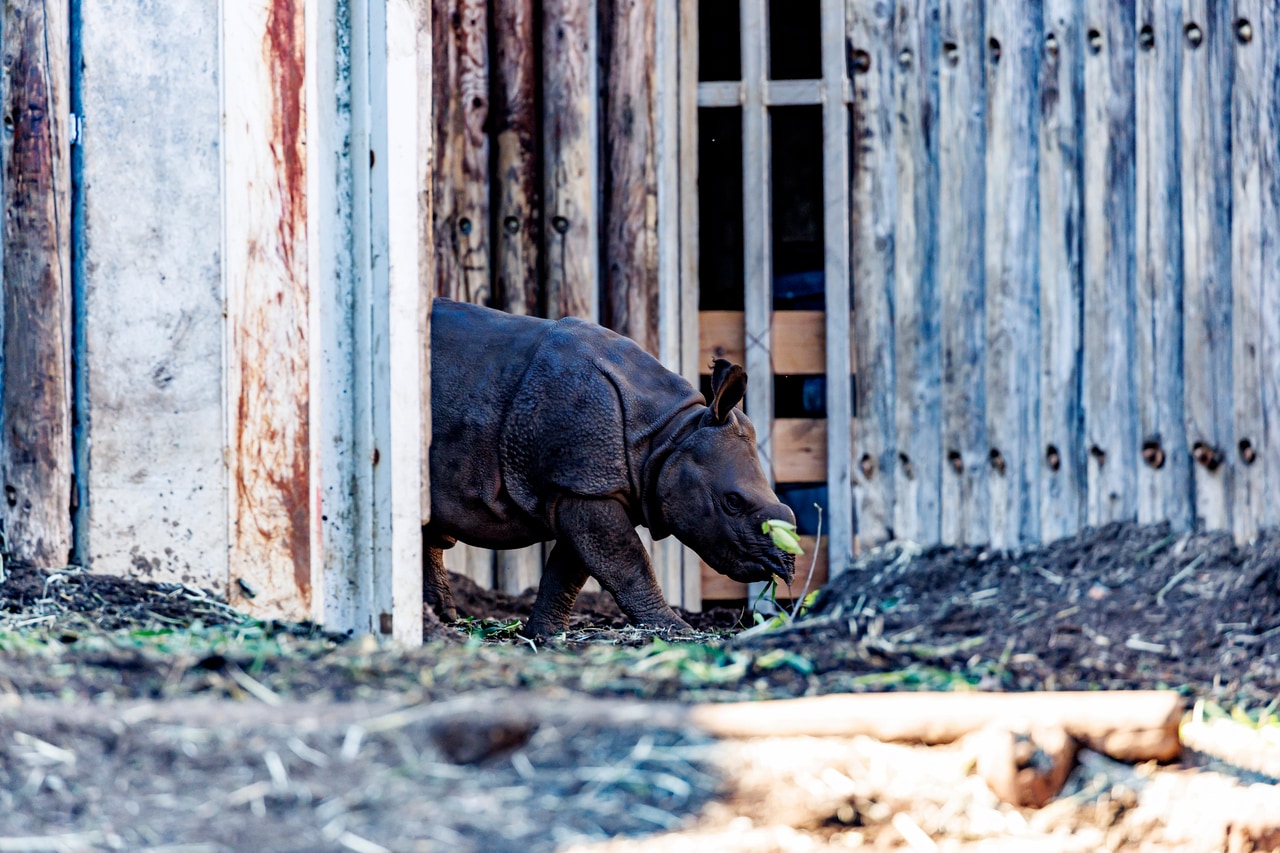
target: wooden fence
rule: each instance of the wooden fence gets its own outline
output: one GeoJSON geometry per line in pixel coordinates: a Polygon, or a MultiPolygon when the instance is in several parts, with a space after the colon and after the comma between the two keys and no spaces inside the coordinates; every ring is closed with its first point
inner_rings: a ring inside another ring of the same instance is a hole
{"type": "Polygon", "coordinates": [[[924,542],[1015,544],[1054,539],[1088,526],[1124,519],[1232,531],[1242,540],[1280,522],[1280,502],[1264,497],[1280,488],[1280,10],[1269,2],[1011,0],[853,3],[849,30],[854,82],[853,241],[860,255],[854,262],[858,445],[879,448],[871,465],[854,465],[862,545],[897,536],[924,542]],[[897,187],[886,195],[867,190],[877,185],[897,187]]]}

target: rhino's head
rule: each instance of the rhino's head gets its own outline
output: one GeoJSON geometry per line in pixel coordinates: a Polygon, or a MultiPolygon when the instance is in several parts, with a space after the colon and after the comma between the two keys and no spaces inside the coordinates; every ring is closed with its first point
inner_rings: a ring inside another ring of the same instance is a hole
{"type": "Polygon", "coordinates": [[[767,481],[757,455],[755,430],[743,411],[733,408],[745,395],[747,375],[743,367],[718,358],[713,366],[711,403],[695,429],[685,437],[664,464],[657,481],[657,496],[664,525],[682,542],[692,548],[713,569],[739,582],[767,581],[773,574],[790,584],[794,574],[794,557],[780,550],[762,527],[767,520],[796,521],[792,509],[781,503],[767,481]]]}

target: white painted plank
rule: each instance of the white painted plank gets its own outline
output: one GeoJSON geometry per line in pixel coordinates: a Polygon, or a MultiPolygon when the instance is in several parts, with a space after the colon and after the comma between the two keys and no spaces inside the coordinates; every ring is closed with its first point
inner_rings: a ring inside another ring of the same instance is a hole
{"type": "MultiPolygon", "coordinates": [[[[1264,7],[1259,26],[1255,27],[1255,38],[1261,37],[1264,54],[1262,113],[1259,126],[1262,178],[1262,221],[1264,225],[1261,303],[1260,311],[1262,323],[1260,357],[1262,364],[1273,366],[1262,375],[1262,403],[1267,432],[1258,451],[1264,467],[1268,491],[1272,496],[1280,494],[1280,371],[1273,368],[1280,363],[1280,11],[1271,3],[1264,7]]],[[[1266,505],[1261,524],[1271,530],[1280,528],[1280,501],[1272,499],[1266,505]]]]}
{"type": "Polygon", "coordinates": [[[1040,540],[1040,358],[1038,232],[1038,146],[1039,68],[1043,47],[1041,8],[1014,0],[988,0],[986,14],[987,45],[987,118],[986,249],[987,427],[990,444],[990,542],[994,548],[1009,549],[1040,540]]]}
{"type": "Polygon", "coordinates": [[[1182,334],[1183,275],[1180,165],[1178,155],[1178,112],[1169,105],[1176,103],[1183,38],[1180,6],[1160,0],[1139,0],[1137,11],[1136,96],[1136,216],[1135,369],[1139,435],[1142,442],[1142,463],[1138,469],[1137,516],[1141,523],[1168,521],[1175,530],[1189,530],[1192,523],[1192,474],[1183,419],[1182,334]]]}
{"type": "Polygon", "coordinates": [[[941,357],[939,337],[940,314],[936,252],[938,209],[938,178],[936,116],[938,105],[938,55],[937,0],[899,0],[896,16],[895,133],[897,194],[894,277],[895,442],[897,449],[893,523],[896,537],[924,544],[938,544],[941,533],[941,357]]]}
{"type": "Polygon", "coordinates": [[[187,0],[167,4],[163,16],[134,0],[104,0],[81,5],[79,95],[86,128],[81,147],[83,216],[80,309],[83,447],[77,475],[90,500],[80,506],[78,553],[92,571],[227,590],[227,519],[223,449],[223,352],[220,169],[219,10],[216,4],[187,0]]]}
{"type": "Polygon", "coordinates": [[[1085,31],[1082,10],[1076,0],[1047,0],[1044,10],[1044,55],[1041,67],[1041,105],[1039,135],[1039,241],[1041,340],[1041,385],[1040,392],[1042,488],[1040,509],[1042,538],[1048,542],[1073,534],[1083,524],[1086,468],[1083,441],[1080,367],[1082,291],[1083,170],[1083,64],[1085,31]]]}

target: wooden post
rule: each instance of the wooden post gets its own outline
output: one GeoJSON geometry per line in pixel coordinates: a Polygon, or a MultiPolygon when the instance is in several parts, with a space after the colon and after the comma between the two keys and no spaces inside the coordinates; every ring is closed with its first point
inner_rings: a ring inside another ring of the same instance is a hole
{"type": "MultiPolygon", "coordinates": [[[[542,294],[539,272],[539,248],[541,244],[540,195],[537,166],[539,117],[537,99],[538,68],[536,62],[537,24],[534,0],[492,0],[492,42],[494,46],[491,115],[496,150],[493,195],[495,202],[493,233],[494,286],[501,307],[512,314],[539,316],[542,294]]],[[[522,549],[496,552],[495,587],[514,595],[538,584],[544,558],[541,545],[522,549]]]]}
{"type": "Polygon", "coordinates": [[[1232,480],[1238,458],[1232,448],[1232,388],[1231,206],[1230,113],[1232,57],[1231,5],[1207,0],[1183,0],[1184,33],[1177,46],[1182,59],[1179,95],[1179,108],[1183,199],[1182,212],[1184,264],[1184,361],[1187,442],[1194,461],[1196,525],[1212,530],[1231,529],[1232,480]]]}
{"type": "Polygon", "coordinates": [[[939,35],[936,23],[939,0],[899,0],[896,17],[895,134],[898,200],[894,230],[895,257],[894,326],[896,468],[893,526],[897,537],[925,544],[938,544],[941,536],[940,484],[942,475],[940,308],[937,265],[938,189],[937,134],[939,35]]]}
{"type": "Polygon", "coordinates": [[[604,110],[601,138],[604,160],[603,181],[604,325],[637,341],[647,352],[659,357],[658,309],[657,192],[655,133],[656,43],[656,4],[619,0],[603,0],[600,37],[601,65],[609,70],[604,81],[604,110]]]}
{"type": "Polygon", "coordinates": [[[1088,0],[1085,11],[1084,106],[1085,110],[1084,193],[1084,308],[1083,373],[1085,433],[1087,460],[1087,524],[1136,519],[1137,462],[1139,453],[1133,384],[1134,258],[1134,0],[1088,0]]]}
{"type": "Polygon", "coordinates": [[[1278,367],[1263,360],[1263,338],[1269,321],[1263,318],[1262,305],[1264,235],[1268,229],[1273,240],[1280,235],[1280,228],[1263,220],[1263,146],[1280,144],[1274,135],[1263,136],[1263,108],[1270,93],[1264,86],[1264,54],[1266,41],[1272,37],[1264,11],[1274,9],[1274,4],[1255,0],[1236,0],[1232,33],[1225,34],[1234,58],[1230,104],[1231,126],[1230,147],[1232,172],[1230,221],[1231,237],[1232,335],[1231,374],[1232,378],[1233,428],[1226,452],[1236,469],[1233,479],[1232,520],[1236,541],[1247,542],[1255,539],[1274,500],[1268,492],[1265,461],[1260,464],[1259,452],[1267,440],[1263,388],[1264,376],[1278,367]]]}
{"type": "Polygon", "coordinates": [[[1175,530],[1189,530],[1192,523],[1192,476],[1183,417],[1182,336],[1183,283],[1181,198],[1177,111],[1180,58],[1183,48],[1181,7],[1161,0],[1139,0],[1137,11],[1136,94],[1136,208],[1135,379],[1142,461],[1138,468],[1138,520],[1144,524],[1167,520],[1175,530]]]}
{"type": "Polygon", "coordinates": [[[1084,523],[1085,469],[1080,371],[1082,289],[1083,167],[1082,139],[1084,27],[1082,11],[1075,0],[1047,0],[1044,9],[1040,84],[1039,171],[1039,250],[1041,335],[1040,446],[1036,449],[1041,467],[1041,537],[1048,542],[1075,533],[1084,523]]]}
{"type": "MultiPolygon", "coordinates": [[[[850,448],[855,462],[852,474],[858,540],[863,545],[878,545],[893,537],[894,480],[897,469],[894,423],[893,309],[895,245],[892,235],[896,217],[897,195],[892,112],[893,97],[893,13],[890,4],[854,6],[848,25],[848,42],[852,58],[853,111],[852,138],[855,142],[850,198],[851,216],[854,334],[857,366],[855,439],[852,448],[829,446],[828,458],[848,459],[850,448]]],[[[848,371],[847,359],[839,366],[828,363],[828,391],[848,396],[843,377],[848,371]]],[[[849,304],[832,291],[843,285],[838,278],[827,283],[828,320],[849,304]]],[[[840,421],[853,413],[846,408],[843,415],[828,411],[832,437],[840,431],[846,443],[848,431],[840,421]]],[[[846,349],[844,337],[828,333],[829,344],[846,349]]],[[[846,522],[841,517],[829,519],[833,529],[846,522]]],[[[839,560],[848,559],[853,551],[833,555],[839,560]]],[[[828,482],[829,489],[842,484],[828,482]]]]}
{"type": "Polygon", "coordinates": [[[942,415],[943,419],[942,542],[949,544],[986,542],[989,536],[988,453],[984,367],[986,327],[984,297],[985,106],[984,79],[985,40],[981,4],[964,0],[942,0],[939,110],[939,189],[938,260],[942,321],[942,415]]]}
{"type": "MultiPolygon", "coordinates": [[[[1262,46],[1264,53],[1260,126],[1262,221],[1267,229],[1264,235],[1260,316],[1263,322],[1260,356],[1262,365],[1280,365],[1280,16],[1272,5],[1266,5],[1261,28],[1262,46]]],[[[1280,371],[1272,369],[1262,372],[1262,401],[1267,432],[1258,451],[1266,472],[1268,494],[1280,494],[1280,371]]],[[[1280,501],[1271,500],[1266,506],[1263,522],[1269,528],[1280,526],[1280,501]]]]}
{"type": "Polygon", "coordinates": [[[987,45],[987,110],[986,259],[987,421],[991,494],[990,541],[994,548],[1006,549],[1038,541],[1041,468],[1039,409],[1040,365],[1038,230],[1038,86],[1042,39],[1042,20],[1038,4],[1025,4],[1019,0],[988,0],[986,17],[987,45]]]}
{"type": "Polygon", "coordinates": [[[546,316],[553,318],[575,316],[594,321],[600,319],[598,212],[598,196],[597,19],[595,0],[548,0],[542,6],[544,202],[543,228],[546,275],[546,316]]]}
{"type": "Polygon", "coordinates": [[[0,160],[4,217],[0,254],[3,268],[3,300],[0,311],[3,348],[0,352],[0,476],[4,491],[0,510],[6,549],[15,560],[58,569],[69,562],[72,546],[71,300],[69,108],[69,6],[44,0],[8,0],[0,18],[0,52],[4,58],[0,78],[0,102],[4,115],[0,160]]]}

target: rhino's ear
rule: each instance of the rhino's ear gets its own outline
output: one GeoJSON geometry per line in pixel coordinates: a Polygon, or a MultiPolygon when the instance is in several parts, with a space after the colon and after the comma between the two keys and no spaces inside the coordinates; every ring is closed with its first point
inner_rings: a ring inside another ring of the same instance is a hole
{"type": "Polygon", "coordinates": [[[724,359],[716,359],[712,366],[712,399],[710,406],[715,424],[722,424],[726,422],[733,407],[743,399],[746,390],[747,376],[745,369],[724,359]]]}

